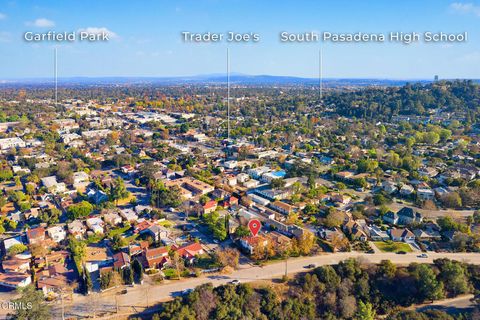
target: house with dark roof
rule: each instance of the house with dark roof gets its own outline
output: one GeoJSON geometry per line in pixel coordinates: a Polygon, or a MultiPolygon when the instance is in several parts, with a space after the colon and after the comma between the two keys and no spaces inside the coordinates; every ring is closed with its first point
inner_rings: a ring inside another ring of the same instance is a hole
{"type": "Polygon", "coordinates": [[[421,223],[423,219],[422,215],[418,212],[416,212],[411,208],[407,207],[403,207],[402,209],[397,212],[398,220],[398,224],[406,225],[414,223],[421,223]]]}
{"type": "Polygon", "coordinates": [[[397,224],[399,219],[397,214],[391,211],[389,211],[383,215],[382,220],[387,223],[395,225],[397,224]]]}
{"type": "Polygon", "coordinates": [[[130,266],[130,256],[124,252],[120,252],[114,255],[113,256],[113,264],[114,268],[118,269],[122,269],[126,267],[130,266]]]}

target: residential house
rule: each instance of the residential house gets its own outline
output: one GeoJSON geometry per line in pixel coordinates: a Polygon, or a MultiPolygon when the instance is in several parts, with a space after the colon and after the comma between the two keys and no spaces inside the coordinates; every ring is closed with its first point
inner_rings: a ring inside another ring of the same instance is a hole
{"type": "Polygon", "coordinates": [[[172,246],[172,250],[177,252],[187,263],[192,264],[196,256],[204,254],[204,251],[201,244],[195,242],[190,244],[183,246],[180,247],[175,244],[172,246]]]}
{"type": "Polygon", "coordinates": [[[335,227],[333,228],[322,228],[318,230],[318,236],[325,240],[330,242],[336,238],[338,239],[342,239],[345,238],[345,234],[339,229],[335,227]]]}
{"type": "Polygon", "coordinates": [[[346,205],[350,203],[352,199],[350,196],[342,194],[331,194],[330,196],[330,200],[338,205],[346,205]]]}
{"type": "Polygon", "coordinates": [[[122,218],[130,223],[136,222],[138,220],[138,216],[135,212],[134,210],[128,208],[126,209],[122,209],[119,213],[122,218]]]}
{"type": "Polygon", "coordinates": [[[41,178],[42,185],[46,187],[48,191],[55,194],[62,193],[66,191],[66,187],[65,183],[61,183],[57,182],[57,180],[55,176],[51,176],[47,177],[41,178]]]}
{"type": "Polygon", "coordinates": [[[124,252],[120,252],[114,255],[113,256],[113,265],[115,269],[123,269],[130,266],[130,256],[124,252]]]}
{"type": "Polygon", "coordinates": [[[148,249],[148,248],[143,251],[144,263],[144,268],[147,269],[159,269],[163,268],[164,265],[169,262],[169,252],[167,247],[160,247],[158,248],[148,249]]]}
{"type": "Polygon", "coordinates": [[[366,230],[371,240],[376,241],[385,241],[390,239],[390,238],[387,232],[381,229],[377,226],[376,225],[366,226],[366,230]]]}
{"type": "Polygon", "coordinates": [[[153,238],[154,242],[158,242],[164,239],[167,239],[169,235],[169,231],[165,227],[154,224],[153,224],[143,231],[142,234],[144,233],[149,235],[153,238]]]}
{"type": "Polygon", "coordinates": [[[15,257],[13,257],[2,261],[2,265],[4,272],[11,273],[25,273],[29,272],[30,268],[30,259],[22,259],[15,257]]]}
{"type": "Polygon", "coordinates": [[[122,222],[122,218],[116,213],[114,212],[109,212],[103,215],[104,222],[112,226],[115,226],[121,223],[122,222]]]}
{"type": "Polygon", "coordinates": [[[76,239],[82,239],[87,230],[86,226],[84,225],[82,221],[78,220],[75,220],[70,223],[67,226],[69,233],[73,235],[76,239]]]}
{"type": "Polygon", "coordinates": [[[422,230],[424,229],[414,229],[413,232],[417,240],[426,241],[437,241],[441,240],[441,234],[437,231],[430,229],[422,230]]]}
{"type": "Polygon", "coordinates": [[[37,227],[37,228],[30,229],[26,231],[27,240],[29,244],[42,244],[45,239],[45,228],[41,227],[37,227]]]}
{"type": "Polygon", "coordinates": [[[418,188],[417,191],[417,197],[421,200],[433,200],[435,196],[435,192],[432,189],[424,187],[425,188],[418,188]]]}
{"type": "Polygon", "coordinates": [[[382,182],[382,188],[386,193],[391,194],[397,192],[398,190],[396,183],[393,182],[388,180],[386,180],[382,182]]]}
{"type": "Polygon", "coordinates": [[[405,184],[401,186],[400,190],[400,194],[403,196],[409,196],[413,194],[414,192],[414,187],[408,184],[405,184]]]}
{"type": "Polygon", "coordinates": [[[47,229],[47,233],[50,238],[55,242],[58,243],[66,239],[66,232],[63,226],[52,226],[47,229]]]}
{"type": "Polygon", "coordinates": [[[270,207],[275,210],[285,215],[287,215],[293,212],[293,207],[290,205],[281,201],[274,201],[274,202],[270,204],[270,207]]]}
{"type": "Polygon", "coordinates": [[[84,191],[86,187],[89,183],[89,176],[86,172],[82,171],[78,171],[78,172],[73,173],[73,187],[78,190],[84,191]]]}
{"type": "Polygon", "coordinates": [[[93,231],[95,233],[103,234],[104,230],[103,228],[104,224],[103,220],[101,218],[97,217],[93,217],[86,220],[86,223],[89,229],[93,231]]]}
{"type": "Polygon", "coordinates": [[[395,225],[397,224],[399,219],[397,213],[391,212],[393,211],[389,211],[383,215],[382,220],[386,223],[390,224],[395,225]]]}
{"type": "Polygon", "coordinates": [[[31,279],[31,275],[27,273],[6,273],[0,272],[0,286],[16,289],[16,288],[28,286],[32,282],[31,279]]]}
{"type": "Polygon", "coordinates": [[[348,219],[344,224],[343,227],[343,231],[348,234],[349,234],[352,240],[368,241],[368,237],[362,225],[356,221],[352,219],[348,219]]]}
{"type": "Polygon", "coordinates": [[[267,246],[268,242],[268,241],[264,236],[258,235],[256,236],[250,236],[244,237],[240,239],[240,244],[243,249],[247,251],[247,253],[251,255],[258,246],[263,247],[267,246]]]}
{"type": "Polygon", "coordinates": [[[2,243],[3,243],[3,248],[4,252],[7,252],[10,247],[14,245],[20,244],[24,244],[24,240],[23,240],[22,236],[18,235],[20,236],[16,236],[4,239],[2,243]]]}
{"type": "Polygon", "coordinates": [[[411,208],[407,207],[403,207],[402,209],[397,212],[398,220],[397,224],[401,224],[406,225],[414,223],[421,223],[423,219],[422,215],[418,212],[416,212],[411,208]]]}
{"type": "Polygon", "coordinates": [[[392,241],[401,242],[401,241],[406,242],[411,242],[415,241],[415,236],[413,232],[406,228],[393,228],[389,230],[389,231],[392,241]]]}

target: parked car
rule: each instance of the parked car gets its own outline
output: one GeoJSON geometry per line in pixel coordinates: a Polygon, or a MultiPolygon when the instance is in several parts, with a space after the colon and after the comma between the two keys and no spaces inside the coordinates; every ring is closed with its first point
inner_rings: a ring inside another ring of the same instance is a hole
{"type": "Polygon", "coordinates": [[[419,258],[428,258],[428,255],[425,253],[423,253],[417,256],[419,258]]]}
{"type": "Polygon", "coordinates": [[[230,281],[229,284],[237,285],[240,284],[240,281],[237,279],[230,281]]]}
{"type": "Polygon", "coordinates": [[[398,251],[397,254],[405,254],[408,252],[402,251],[398,251]]]}
{"type": "Polygon", "coordinates": [[[316,264],[310,264],[308,265],[304,268],[313,269],[311,268],[316,268],[316,264]]]}

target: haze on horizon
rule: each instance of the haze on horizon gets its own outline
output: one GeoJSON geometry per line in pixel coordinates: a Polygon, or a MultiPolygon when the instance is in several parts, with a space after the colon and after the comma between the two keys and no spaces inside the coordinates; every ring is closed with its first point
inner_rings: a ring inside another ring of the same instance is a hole
{"type": "Polygon", "coordinates": [[[58,45],[58,76],[63,77],[187,77],[225,72],[226,48],[230,47],[231,69],[250,75],[265,75],[316,78],[318,74],[318,57],[319,43],[281,44],[278,35],[281,31],[297,32],[315,31],[387,33],[391,31],[416,32],[434,31],[455,32],[469,32],[469,42],[456,44],[430,44],[420,43],[408,45],[387,43],[345,44],[325,44],[323,48],[325,78],[416,79],[432,79],[437,74],[441,79],[478,78],[480,74],[480,2],[476,0],[429,0],[420,2],[411,0],[391,2],[377,0],[357,4],[346,0],[335,1],[327,0],[317,2],[301,1],[274,4],[255,1],[192,1],[133,3],[119,3],[112,0],[99,2],[89,0],[80,3],[45,1],[40,5],[33,1],[7,2],[0,9],[0,50],[2,57],[0,63],[1,79],[52,77],[54,43],[28,43],[21,39],[25,31],[43,32],[48,31],[105,30],[113,36],[109,43],[64,43],[58,45]],[[255,32],[261,35],[259,43],[241,44],[194,44],[181,42],[181,32],[186,30],[196,32],[255,32]],[[79,15],[82,11],[89,14],[79,15]]]}

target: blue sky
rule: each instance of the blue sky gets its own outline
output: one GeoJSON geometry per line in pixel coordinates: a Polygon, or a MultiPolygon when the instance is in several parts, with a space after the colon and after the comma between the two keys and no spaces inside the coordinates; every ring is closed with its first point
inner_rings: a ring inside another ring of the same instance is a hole
{"type": "Polygon", "coordinates": [[[388,33],[392,31],[411,32],[441,31],[454,33],[467,31],[469,35],[468,43],[442,44],[430,44],[420,43],[408,45],[393,43],[341,44],[323,43],[325,77],[431,79],[436,73],[442,78],[480,78],[480,0],[384,0],[362,1],[332,0],[311,1],[209,0],[173,1],[80,0],[74,1],[16,1],[0,0],[0,78],[47,77],[52,75],[53,47],[58,46],[58,76],[181,76],[224,72],[226,47],[230,47],[232,71],[250,74],[264,74],[315,77],[318,72],[318,50],[321,44],[286,44],[279,41],[280,31],[297,32],[312,31],[388,33]],[[22,38],[25,31],[74,31],[87,28],[106,28],[116,37],[107,43],[39,44],[27,43],[22,38]],[[205,32],[257,32],[262,40],[253,44],[194,44],[181,42],[180,31],[205,32]]]}

